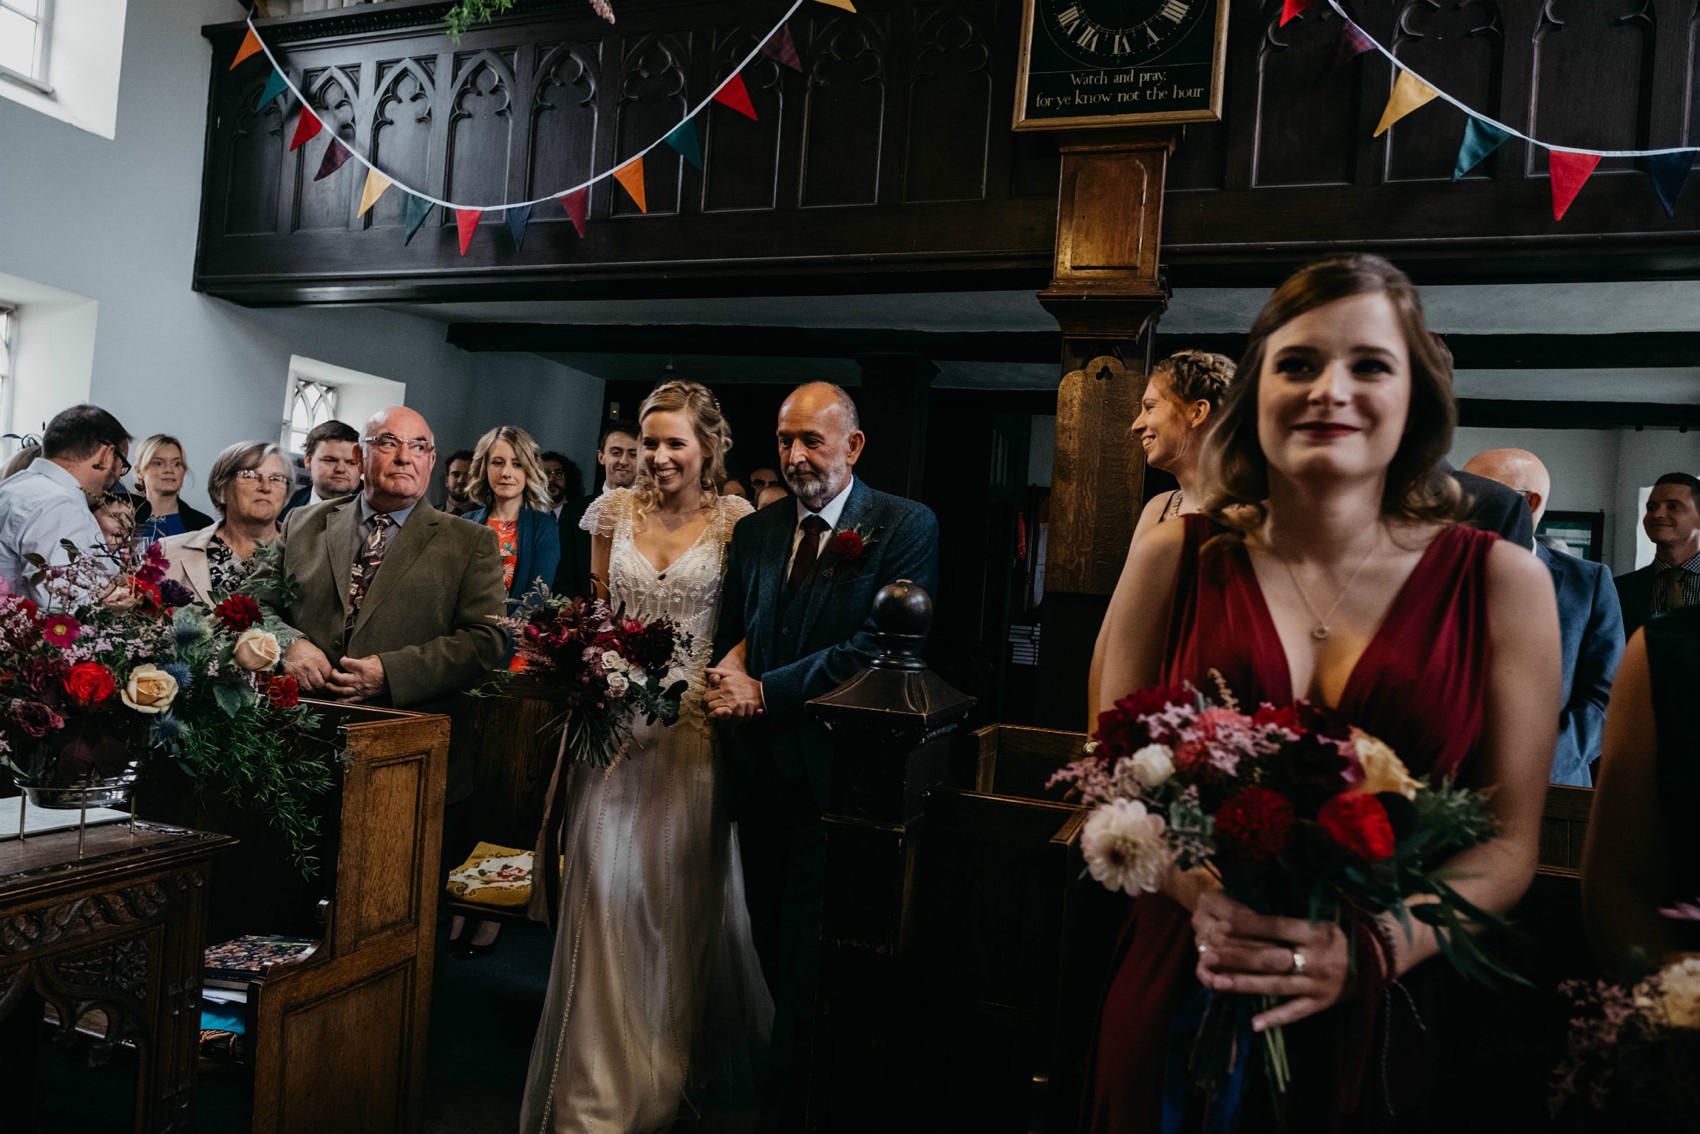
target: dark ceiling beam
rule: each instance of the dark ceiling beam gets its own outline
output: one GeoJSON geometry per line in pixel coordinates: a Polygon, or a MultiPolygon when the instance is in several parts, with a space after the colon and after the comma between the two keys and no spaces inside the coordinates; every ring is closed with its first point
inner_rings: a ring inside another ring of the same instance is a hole
{"type": "Polygon", "coordinates": [[[1596,402],[1476,399],[1466,398],[1458,401],[1459,425],[1478,427],[1557,429],[1672,428],[1700,430],[1700,405],[1678,405],[1629,402],[1596,402]]]}
{"type": "MultiPolygon", "coordinates": [[[[691,355],[810,358],[852,358],[872,352],[911,352],[936,362],[1056,363],[1060,358],[1060,335],[1050,331],[996,331],[940,332],[905,330],[690,325],[588,325],[490,322],[449,324],[448,342],[469,351],[516,351],[548,353],[691,355]]],[[[1700,367],[1700,332],[1650,332],[1594,335],[1455,334],[1443,336],[1452,351],[1457,370],[1592,369],[1700,367]]],[[[1246,344],[1244,334],[1158,334],[1156,348],[1159,357],[1183,348],[1203,349],[1239,358],[1246,344]]]]}

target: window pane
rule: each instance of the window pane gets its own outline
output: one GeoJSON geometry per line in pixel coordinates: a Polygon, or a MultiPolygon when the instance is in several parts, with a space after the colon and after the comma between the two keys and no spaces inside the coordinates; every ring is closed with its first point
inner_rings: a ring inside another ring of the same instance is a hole
{"type": "Polygon", "coordinates": [[[0,9],[0,65],[22,74],[31,76],[35,75],[37,26],[33,21],[7,9],[0,9]]]}
{"type": "Polygon", "coordinates": [[[0,6],[13,9],[33,18],[39,16],[39,0],[0,0],[0,6]]]}

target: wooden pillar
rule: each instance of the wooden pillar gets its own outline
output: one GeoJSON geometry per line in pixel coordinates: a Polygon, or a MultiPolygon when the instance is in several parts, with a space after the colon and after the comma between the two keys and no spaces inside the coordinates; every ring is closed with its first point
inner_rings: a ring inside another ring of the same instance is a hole
{"type": "Polygon", "coordinates": [[[931,383],[939,369],[928,359],[912,352],[859,354],[858,361],[862,370],[861,396],[857,401],[864,431],[870,441],[856,470],[868,484],[877,489],[913,499],[920,499],[924,464],[928,406],[931,383]]]}
{"type": "Polygon", "coordinates": [[[1158,270],[1165,166],[1175,141],[1167,131],[1105,136],[1063,143],[1053,281],[1037,298],[1058,320],[1063,339],[1042,625],[1040,678],[1054,727],[1081,728],[1086,724],[1086,679],[1093,643],[1125,558],[1141,504],[1144,469],[1142,452],[1130,433],[1151,361],[1152,339],[1169,294],[1158,270]]]}

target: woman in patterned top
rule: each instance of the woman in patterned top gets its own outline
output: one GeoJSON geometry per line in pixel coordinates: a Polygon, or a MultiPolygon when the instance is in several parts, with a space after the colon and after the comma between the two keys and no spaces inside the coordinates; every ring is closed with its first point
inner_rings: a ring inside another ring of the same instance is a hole
{"type": "Polygon", "coordinates": [[[167,576],[188,587],[200,602],[217,603],[236,589],[251,570],[251,557],[257,547],[278,537],[277,518],[291,491],[292,481],[277,445],[258,441],[233,443],[217,456],[208,478],[207,493],[220,518],[214,525],[160,541],[169,563],[167,576]]]}

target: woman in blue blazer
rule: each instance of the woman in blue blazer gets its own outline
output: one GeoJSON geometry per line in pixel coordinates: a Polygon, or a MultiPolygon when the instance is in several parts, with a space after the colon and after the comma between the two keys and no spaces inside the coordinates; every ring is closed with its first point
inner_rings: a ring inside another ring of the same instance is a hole
{"type": "Polygon", "coordinates": [[[468,521],[488,526],[496,532],[504,563],[504,581],[508,589],[510,609],[521,605],[528,595],[554,579],[560,558],[559,526],[550,510],[546,473],[541,463],[538,444],[521,428],[506,426],[490,430],[477,442],[469,475],[469,494],[481,506],[463,516],[468,521]]]}

